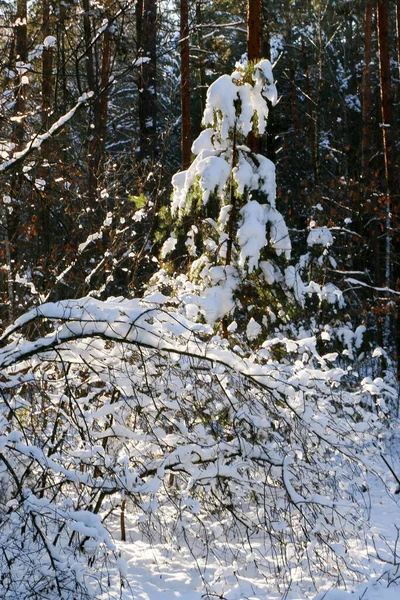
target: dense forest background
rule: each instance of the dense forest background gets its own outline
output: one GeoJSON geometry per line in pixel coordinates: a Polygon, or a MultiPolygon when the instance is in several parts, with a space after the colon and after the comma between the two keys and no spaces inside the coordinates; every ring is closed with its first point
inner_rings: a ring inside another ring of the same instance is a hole
{"type": "MultiPolygon", "coordinates": [[[[45,299],[53,300],[90,293],[99,296],[138,294],[157,266],[158,251],[170,230],[168,211],[172,174],[190,163],[190,144],[200,131],[208,84],[224,73],[230,73],[247,48],[248,28],[246,3],[200,1],[179,4],[149,0],[110,2],[17,1],[1,3],[1,99],[0,132],[2,162],[1,292],[5,324],[26,308],[45,299]],[[55,132],[38,147],[37,141],[53,127],[55,132]],[[26,149],[24,156],[10,161],[11,154],[26,149]]],[[[255,53],[272,60],[280,98],[270,115],[267,131],[260,142],[260,151],[277,165],[278,205],[288,222],[297,255],[303,254],[307,230],[316,224],[329,227],[334,239],[331,257],[320,276],[339,282],[348,300],[347,311],[366,321],[377,342],[397,352],[398,260],[398,172],[396,143],[399,118],[399,2],[290,0],[280,3],[265,0],[255,21],[261,25],[249,39],[257,39],[255,53]]]]}

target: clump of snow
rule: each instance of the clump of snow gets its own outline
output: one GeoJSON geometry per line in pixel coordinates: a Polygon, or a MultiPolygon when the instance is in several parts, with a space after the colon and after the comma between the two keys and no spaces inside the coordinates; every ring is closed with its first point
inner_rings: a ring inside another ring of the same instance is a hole
{"type": "Polygon", "coordinates": [[[261,334],[262,330],[262,328],[260,324],[252,317],[249,321],[246,328],[246,334],[247,338],[251,341],[255,339],[261,334]]]}
{"type": "Polygon", "coordinates": [[[238,79],[241,73],[235,72],[232,76],[223,75],[214,82],[208,90],[206,106],[203,117],[203,125],[214,125],[222,139],[226,139],[232,130],[236,129],[246,136],[251,130],[253,126],[253,115],[257,114],[258,134],[264,134],[269,110],[267,100],[273,105],[277,103],[277,93],[273,78],[271,63],[267,60],[263,60],[255,65],[253,78],[254,86],[247,83],[238,86],[238,79]]]}
{"type": "Polygon", "coordinates": [[[248,272],[251,273],[258,265],[261,249],[267,244],[266,234],[267,212],[266,207],[260,204],[256,201],[249,201],[241,210],[242,222],[238,231],[238,240],[241,251],[240,254],[239,264],[243,267],[248,259],[248,272]]]}
{"type": "Polygon", "coordinates": [[[160,255],[162,259],[163,259],[175,249],[177,243],[177,239],[175,233],[172,233],[170,237],[165,241],[161,249],[160,255]]]}
{"type": "Polygon", "coordinates": [[[53,36],[49,35],[48,37],[47,35],[43,42],[43,46],[46,50],[47,49],[54,47],[56,44],[57,39],[53,36]]]}
{"type": "Polygon", "coordinates": [[[307,242],[308,246],[320,245],[324,247],[330,247],[333,243],[333,238],[331,233],[327,227],[315,227],[310,230],[307,238],[307,242]]]}
{"type": "Polygon", "coordinates": [[[267,219],[270,225],[270,243],[278,256],[284,254],[287,259],[290,259],[291,249],[291,241],[286,223],[282,215],[277,210],[272,207],[267,207],[267,219]]]}
{"type": "Polygon", "coordinates": [[[224,158],[216,156],[209,156],[197,162],[195,174],[200,176],[200,184],[203,190],[203,194],[202,198],[203,204],[206,204],[211,193],[215,190],[220,194],[224,185],[225,185],[230,173],[230,167],[224,158]]]}

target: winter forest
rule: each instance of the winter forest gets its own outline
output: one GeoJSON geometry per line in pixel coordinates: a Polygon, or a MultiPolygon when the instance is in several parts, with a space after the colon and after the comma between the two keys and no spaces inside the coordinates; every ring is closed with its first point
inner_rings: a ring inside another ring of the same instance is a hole
{"type": "Polygon", "coordinates": [[[399,155],[400,109],[400,0],[0,0],[0,600],[398,600],[400,596],[400,303],[399,155]]]}

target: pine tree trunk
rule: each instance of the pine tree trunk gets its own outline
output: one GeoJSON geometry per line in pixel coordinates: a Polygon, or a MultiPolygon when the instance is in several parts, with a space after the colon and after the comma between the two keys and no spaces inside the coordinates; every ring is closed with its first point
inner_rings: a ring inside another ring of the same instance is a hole
{"type": "MultiPolygon", "coordinates": [[[[15,29],[16,42],[15,46],[17,63],[27,64],[27,0],[18,0],[17,5],[17,15],[15,29]]],[[[14,141],[16,145],[16,149],[20,150],[23,146],[25,131],[24,119],[22,118],[14,124],[14,141]]],[[[25,108],[25,98],[24,85],[20,84],[17,94],[15,110],[16,116],[20,116],[24,114],[25,108]]]]}
{"type": "Polygon", "coordinates": [[[294,134],[297,140],[299,129],[299,124],[297,104],[297,95],[295,81],[295,64],[293,58],[293,52],[290,47],[292,43],[292,27],[289,0],[285,0],[284,3],[286,27],[285,30],[285,42],[287,47],[287,51],[289,55],[289,67],[290,89],[291,108],[293,127],[294,134]]]}
{"type": "MultiPolygon", "coordinates": [[[[199,49],[199,61],[198,66],[200,82],[201,111],[201,115],[204,112],[206,104],[206,79],[203,53],[204,45],[201,27],[198,27],[197,37],[197,41],[199,49]]],[[[196,4],[196,24],[199,25],[202,23],[201,6],[201,2],[198,1],[196,4]]]]}
{"type": "MultiPolygon", "coordinates": [[[[52,56],[53,52],[51,48],[47,47],[44,47],[42,57],[42,112],[41,116],[43,125],[46,125],[49,109],[51,108],[52,84],[52,56]]],[[[44,39],[51,34],[50,23],[50,7],[49,0],[42,0],[42,34],[44,39]]]]}
{"type": "MultiPolygon", "coordinates": [[[[255,61],[261,58],[261,9],[262,5],[261,0],[248,0],[247,21],[247,52],[249,61],[255,61]]],[[[250,149],[254,152],[258,152],[260,147],[260,139],[251,131],[248,136],[247,143],[250,149]]]]}
{"type": "Polygon", "coordinates": [[[157,101],[156,86],[156,50],[157,16],[155,0],[139,0],[136,9],[136,23],[138,54],[139,58],[150,59],[145,61],[140,65],[138,82],[139,92],[138,108],[139,118],[139,155],[140,165],[139,169],[141,178],[145,179],[148,169],[145,165],[150,165],[157,153],[156,140],[157,101]]]}
{"type": "Polygon", "coordinates": [[[371,130],[371,108],[372,100],[371,83],[370,68],[372,56],[372,32],[373,0],[368,0],[365,12],[365,33],[364,56],[364,66],[362,80],[362,115],[363,127],[362,131],[361,168],[362,178],[365,180],[367,176],[369,160],[371,155],[371,145],[372,141],[371,130]]]}
{"type": "MultiPolygon", "coordinates": [[[[372,184],[371,177],[370,160],[372,156],[372,98],[371,75],[372,47],[372,26],[374,10],[374,0],[367,0],[365,11],[364,60],[364,65],[362,77],[362,121],[363,125],[362,129],[361,150],[361,171],[362,191],[365,203],[371,194],[372,184]]],[[[381,274],[381,256],[379,235],[380,237],[379,223],[370,220],[370,216],[367,212],[368,221],[370,221],[367,242],[371,249],[372,268],[374,280],[379,282],[381,274]]],[[[366,217],[365,212],[360,206],[361,218],[361,224],[366,217]]]]}
{"type": "MultiPolygon", "coordinates": [[[[93,113],[94,127],[89,144],[88,186],[88,194],[89,206],[94,210],[97,205],[97,198],[99,181],[104,163],[105,145],[106,139],[108,112],[108,88],[110,76],[111,46],[111,36],[109,28],[106,28],[103,34],[100,75],[100,85],[98,86],[97,93],[93,106],[93,113]]],[[[109,18],[109,9],[106,12],[106,18],[109,18]]],[[[107,9],[111,4],[111,0],[108,0],[107,9]]],[[[88,82],[90,77],[88,71],[88,82]]]]}
{"type": "Polygon", "coordinates": [[[313,107],[309,69],[306,50],[304,42],[302,38],[302,47],[303,65],[306,84],[306,91],[308,111],[310,144],[311,148],[312,162],[314,177],[314,183],[316,183],[318,179],[318,158],[317,143],[315,119],[313,107]]]}
{"type": "MultiPolygon", "coordinates": [[[[57,30],[56,64],[56,76],[54,84],[54,114],[58,116],[66,113],[68,104],[67,79],[66,59],[67,55],[66,46],[66,34],[67,24],[66,20],[67,14],[67,8],[66,3],[62,0],[57,0],[57,6],[59,17],[56,24],[57,30]]],[[[85,51],[88,48],[87,43],[86,32],[84,32],[85,51]]],[[[86,10],[84,7],[84,20],[86,16],[86,10]]]]}
{"type": "MultiPolygon", "coordinates": [[[[392,107],[393,99],[390,66],[389,34],[388,21],[388,8],[386,0],[377,0],[377,21],[380,75],[380,91],[382,123],[381,122],[384,161],[385,189],[386,202],[385,205],[385,251],[384,282],[386,287],[391,287],[392,273],[392,243],[391,239],[392,233],[392,222],[391,207],[394,190],[393,181],[393,147],[391,127],[392,123],[392,107]]],[[[391,344],[391,327],[392,321],[390,312],[388,311],[384,326],[384,343],[388,348],[391,344]]]]}
{"type": "Polygon", "coordinates": [[[397,90],[396,99],[398,104],[400,101],[400,0],[396,0],[396,23],[397,45],[397,70],[398,74],[397,90]]]}
{"type": "MultiPolygon", "coordinates": [[[[15,274],[20,265],[19,261],[21,253],[19,239],[22,228],[22,222],[24,201],[22,192],[24,179],[21,171],[13,172],[10,183],[10,196],[12,200],[12,212],[7,214],[6,229],[7,227],[6,238],[8,249],[7,255],[8,267],[8,290],[7,290],[10,320],[15,319],[15,295],[14,284],[15,274]]],[[[25,86],[22,82],[23,72],[22,65],[27,64],[27,0],[18,0],[16,17],[14,26],[16,63],[20,68],[20,78],[16,94],[14,111],[16,118],[13,124],[12,139],[14,146],[14,151],[19,151],[23,148],[25,139],[25,86]]]]}
{"type": "Polygon", "coordinates": [[[190,108],[190,53],[189,26],[189,13],[188,0],[181,0],[180,5],[180,43],[181,65],[181,100],[182,122],[181,150],[182,152],[182,169],[185,170],[189,167],[191,159],[191,131],[190,108]]]}
{"type": "MultiPolygon", "coordinates": [[[[54,150],[54,142],[50,139],[43,145],[41,150],[42,156],[41,166],[39,172],[41,177],[47,184],[40,194],[40,198],[38,214],[37,234],[38,256],[43,268],[42,273],[43,276],[39,279],[39,285],[45,283],[49,275],[47,267],[49,262],[51,239],[50,216],[50,205],[52,197],[49,188],[51,185],[51,156],[54,150]]],[[[52,104],[53,80],[52,72],[53,54],[52,48],[44,46],[42,56],[42,95],[41,118],[43,129],[48,128],[49,114],[52,104]]],[[[50,21],[50,5],[49,0],[42,0],[42,35],[44,40],[51,34],[50,21]]]]}
{"type": "Polygon", "coordinates": [[[261,0],[248,0],[247,25],[247,52],[249,61],[253,61],[259,59],[261,56],[261,7],[262,5],[261,0]]]}
{"type": "Polygon", "coordinates": [[[90,14],[90,0],[83,0],[83,8],[84,12],[83,17],[84,32],[85,50],[85,58],[87,81],[88,90],[94,92],[96,91],[94,69],[93,50],[91,46],[91,41],[92,35],[91,31],[90,14]]]}

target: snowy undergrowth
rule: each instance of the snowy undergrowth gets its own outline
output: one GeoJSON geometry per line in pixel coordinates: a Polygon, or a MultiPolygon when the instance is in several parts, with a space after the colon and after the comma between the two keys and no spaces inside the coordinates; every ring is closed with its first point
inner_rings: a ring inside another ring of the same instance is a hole
{"type": "Polygon", "coordinates": [[[105,303],[86,298],[43,305],[23,316],[4,333],[1,354],[1,512],[0,533],[2,544],[1,576],[7,599],[118,597],[129,589],[129,578],[118,551],[132,553],[132,547],[114,543],[112,538],[138,536],[171,560],[178,555],[198,569],[197,585],[204,597],[261,598],[266,591],[279,597],[289,589],[302,589],[313,595],[324,579],[336,585],[367,576],[362,554],[351,549],[359,531],[368,528],[367,470],[376,468],[380,438],[385,430],[383,396],[394,392],[381,381],[346,385],[347,372],[319,354],[313,341],[292,344],[293,360],[281,363],[254,353],[241,357],[207,325],[195,324],[171,307],[137,300],[111,299],[105,303]],[[120,581],[124,583],[119,593],[114,586],[120,581]]]}

